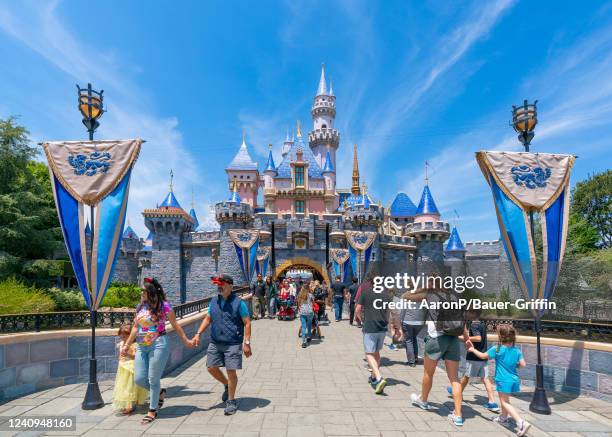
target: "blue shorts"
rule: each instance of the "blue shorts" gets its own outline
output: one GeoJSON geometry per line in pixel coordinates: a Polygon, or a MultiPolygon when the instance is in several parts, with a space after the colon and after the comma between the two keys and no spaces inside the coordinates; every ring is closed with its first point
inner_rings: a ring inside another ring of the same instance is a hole
{"type": "Polygon", "coordinates": [[[363,333],[363,338],[364,350],[366,354],[372,354],[378,352],[382,349],[384,345],[384,341],[386,337],[386,331],[381,332],[371,333],[363,333]]]}
{"type": "Polygon", "coordinates": [[[520,392],[520,382],[502,381],[496,381],[496,388],[497,392],[502,393],[508,394],[512,393],[516,393],[520,392]]]}

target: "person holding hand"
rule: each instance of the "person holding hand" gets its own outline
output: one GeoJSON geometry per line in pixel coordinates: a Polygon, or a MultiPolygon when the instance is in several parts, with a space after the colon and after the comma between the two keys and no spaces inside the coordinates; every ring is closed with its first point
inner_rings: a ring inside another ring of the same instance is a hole
{"type": "Polygon", "coordinates": [[[252,355],[250,339],[251,335],[251,322],[248,309],[244,301],[238,296],[233,293],[233,277],[224,274],[217,277],[211,277],[212,282],[218,286],[218,295],[213,297],[209,305],[208,312],[201,324],[195,336],[192,340],[197,348],[200,344],[200,336],[211,326],[211,338],[207,351],[207,368],[209,373],[224,386],[222,400],[225,404],[224,415],[234,415],[237,410],[237,404],[235,396],[238,381],[237,370],[242,368],[242,353],[248,358],[252,355]],[[221,371],[220,367],[226,367],[227,376],[221,371]]]}

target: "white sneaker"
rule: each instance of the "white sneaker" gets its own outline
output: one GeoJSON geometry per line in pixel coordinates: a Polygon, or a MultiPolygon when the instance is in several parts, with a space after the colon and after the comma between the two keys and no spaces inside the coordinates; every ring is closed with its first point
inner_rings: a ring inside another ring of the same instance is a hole
{"type": "Polygon", "coordinates": [[[520,437],[525,435],[530,427],[531,427],[531,424],[524,420],[523,420],[519,423],[517,431],[517,436],[520,437]]]}
{"type": "Polygon", "coordinates": [[[415,394],[417,393],[412,393],[411,396],[411,403],[416,406],[424,410],[429,410],[432,408],[431,407],[428,403],[421,400],[420,395],[415,394]]]}
{"type": "Polygon", "coordinates": [[[499,416],[494,416],[490,419],[493,421],[500,424],[504,424],[508,422],[509,420],[510,419],[506,416],[497,415],[499,416]]]}

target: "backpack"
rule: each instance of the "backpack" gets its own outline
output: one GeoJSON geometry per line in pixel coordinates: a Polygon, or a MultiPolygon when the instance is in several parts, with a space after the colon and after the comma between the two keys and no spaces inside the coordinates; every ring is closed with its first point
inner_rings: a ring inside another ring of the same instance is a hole
{"type": "MultiPolygon", "coordinates": [[[[465,323],[462,310],[458,309],[447,309],[442,308],[438,309],[428,309],[429,318],[434,322],[437,331],[441,331],[446,335],[458,337],[457,336],[463,335],[465,323]]],[[[454,293],[446,291],[435,291],[428,294],[427,299],[428,304],[435,302],[456,302],[458,305],[458,298],[454,293]],[[430,301],[430,295],[434,295],[438,298],[430,301]]]]}

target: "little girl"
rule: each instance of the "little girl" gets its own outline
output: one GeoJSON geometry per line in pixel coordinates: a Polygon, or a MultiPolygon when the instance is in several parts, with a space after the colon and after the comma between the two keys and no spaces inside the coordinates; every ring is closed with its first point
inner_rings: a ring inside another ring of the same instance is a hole
{"type": "MultiPolygon", "coordinates": [[[[149,397],[149,391],[135,384],[134,379],[134,361],[136,350],[136,345],[134,342],[125,355],[120,355],[118,368],[117,370],[115,383],[113,407],[123,415],[130,415],[135,411],[136,405],[140,405],[145,404],[149,397]]],[[[124,344],[129,337],[132,327],[130,324],[124,324],[119,329],[118,336],[122,339],[117,346],[120,352],[124,344]]]]}
{"type": "Polygon", "coordinates": [[[476,350],[473,346],[469,347],[468,351],[483,359],[495,359],[495,376],[496,388],[500,399],[501,409],[501,415],[493,417],[493,421],[502,424],[507,423],[509,414],[514,419],[517,425],[517,436],[524,436],[531,425],[521,417],[517,411],[510,403],[510,394],[520,392],[520,380],[518,375],[517,368],[526,366],[526,364],[520,349],[515,346],[516,336],[516,330],[512,325],[506,324],[502,324],[497,326],[497,332],[499,344],[489,349],[486,353],[476,350]]]}

